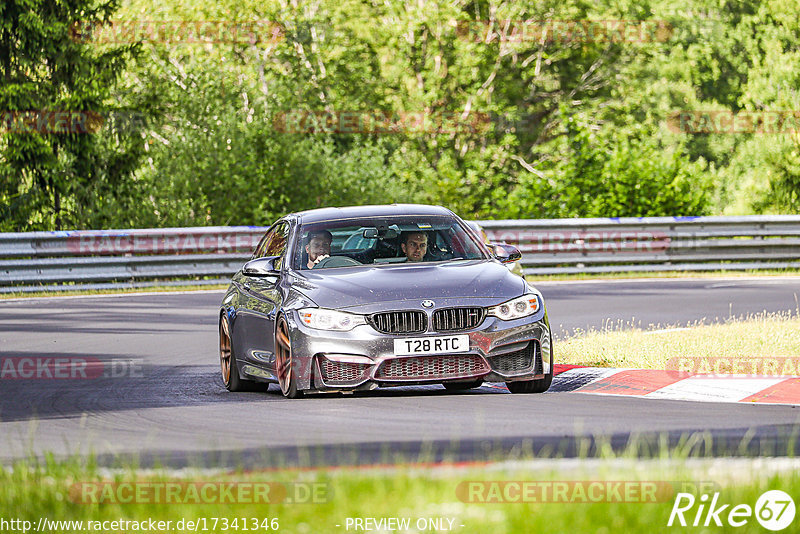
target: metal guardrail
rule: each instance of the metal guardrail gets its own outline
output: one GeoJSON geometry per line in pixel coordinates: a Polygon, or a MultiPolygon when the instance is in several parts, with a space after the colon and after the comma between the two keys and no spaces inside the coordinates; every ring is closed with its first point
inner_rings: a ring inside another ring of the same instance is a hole
{"type": "MultiPolygon", "coordinates": [[[[478,221],[492,241],[514,244],[524,253],[521,262],[526,274],[686,271],[800,268],[800,216],[747,216],[743,217],[672,217],[478,221]]],[[[242,226],[157,229],[12,233],[0,234],[0,293],[23,292],[57,289],[99,289],[124,286],[137,287],[157,285],[200,285],[225,283],[250,255],[267,227],[242,226]]]]}
{"type": "Polygon", "coordinates": [[[479,221],[491,241],[506,242],[518,246],[524,255],[521,261],[526,274],[547,274],[678,271],[740,270],[800,268],[800,216],[743,216],[739,217],[665,217],[479,221]]]}
{"type": "Polygon", "coordinates": [[[242,226],[238,227],[213,227],[125,230],[45,232],[21,233],[0,233],[0,293],[68,289],[103,289],[111,287],[144,287],[156,285],[198,285],[223,284],[248,260],[267,227],[242,226]]]}

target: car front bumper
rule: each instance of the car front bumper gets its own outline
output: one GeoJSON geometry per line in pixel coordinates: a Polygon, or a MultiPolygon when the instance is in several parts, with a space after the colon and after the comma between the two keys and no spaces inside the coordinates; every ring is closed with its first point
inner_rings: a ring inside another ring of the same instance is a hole
{"type": "Polygon", "coordinates": [[[551,337],[546,315],[543,311],[535,316],[505,322],[495,317],[486,317],[479,326],[471,330],[452,333],[431,331],[410,335],[380,333],[369,325],[361,325],[348,332],[336,332],[313,329],[300,322],[295,311],[290,311],[285,314],[290,327],[293,365],[296,371],[298,390],[355,390],[372,389],[381,386],[438,383],[449,381],[482,379],[487,382],[505,382],[543,378],[551,372],[551,337]],[[469,350],[461,353],[399,356],[394,353],[394,339],[464,335],[469,335],[469,350]]]}

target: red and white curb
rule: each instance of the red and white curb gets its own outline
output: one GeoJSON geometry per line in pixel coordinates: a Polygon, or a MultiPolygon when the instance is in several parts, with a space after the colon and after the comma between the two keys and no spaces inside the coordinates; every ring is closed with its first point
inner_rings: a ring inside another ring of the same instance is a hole
{"type": "Polygon", "coordinates": [[[800,376],[711,375],[662,370],[598,368],[562,365],[554,365],[555,376],[550,391],[555,392],[573,392],[664,399],[710,402],[737,402],[800,405],[800,376]]]}

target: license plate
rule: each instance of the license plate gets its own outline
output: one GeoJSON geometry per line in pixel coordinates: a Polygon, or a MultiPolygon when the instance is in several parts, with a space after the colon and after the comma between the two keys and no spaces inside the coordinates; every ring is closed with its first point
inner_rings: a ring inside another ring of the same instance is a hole
{"type": "Polygon", "coordinates": [[[445,336],[418,338],[394,339],[394,355],[440,354],[447,353],[460,353],[469,351],[469,335],[455,335],[453,336],[445,336]]]}

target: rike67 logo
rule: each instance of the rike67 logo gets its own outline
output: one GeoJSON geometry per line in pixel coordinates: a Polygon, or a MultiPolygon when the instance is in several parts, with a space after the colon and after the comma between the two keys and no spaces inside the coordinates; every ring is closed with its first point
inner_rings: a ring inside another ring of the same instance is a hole
{"type": "Polygon", "coordinates": [[[719,526],[728,525],[734,527],[742,527],[755,518],[760,525],[766,529],[773,531],[779,531],[785,529],[793,522],[796,510],[794,500],[786,493],[779,490],[771,490],[762,494],[757,500],[753,508],[748,504],[739,504],[735,505],[720,502],[720,495],[717,491],[710,499],[708,494],[703,494],[698,500],[691,493],[677,493],[667,526],[719,526]]]}

